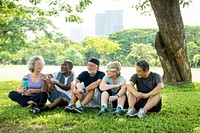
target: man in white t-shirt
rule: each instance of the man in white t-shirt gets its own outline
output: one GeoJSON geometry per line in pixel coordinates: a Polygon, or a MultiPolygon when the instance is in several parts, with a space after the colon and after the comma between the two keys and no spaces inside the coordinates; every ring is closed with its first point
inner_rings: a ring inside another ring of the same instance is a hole
{"type": "Polygon", "coordinates": [[[38,114],[44,111],[47,111],[55,108],[59,106],[60,107],[67,106],[69,103],[71,99],[72,92],[71,87],[72,89],[72,84],[70,84],[74,81],[75,77],[74,74],[72,70],[73,66],[73,64],[71,61],[67,60],[61,64],[61,71],[50,74],[43,78],[46,82],[46,83],[42,90],[40,97],[40,103],[38,103],[38,106],[30,110],[30,113],[34,114],[38,114]],[[45,105],[47,98],[51,103],[47,105],[45,105]]]}

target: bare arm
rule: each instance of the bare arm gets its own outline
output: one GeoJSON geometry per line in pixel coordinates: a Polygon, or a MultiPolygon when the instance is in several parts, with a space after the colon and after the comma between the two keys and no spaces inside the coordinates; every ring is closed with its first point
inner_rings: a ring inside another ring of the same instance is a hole
{"type": "Polygon", "coordinates": [[[142,93],[142,97],[144,98],[148,98],[148,97],[156,95],[162,92],[162,91],[164,87],[163,83],[161,83],[157,84],[157,85],[153,90],[148,93],[142,93]]]}
{"type": "Polygon", "coordinates": [[[98,79],[98,80],[92,83],[86,87],[86,91],[93,90],[97,88],[100,84],[102,80],[100,79],[98,79]]]}
{"type": "Polygon", "coordinates": [[[71,83],[67,84],[66,85],[61,83],[57,81],[51,81],[52,84],[53,82],[53,84],[58,86],[60,88],[67,91],[71,89],[71,83]]]}
{"type": "Polygon", "coordinates": [[[106,81],[104,80],[102,80],[100,84],[100,90],[102,91],[109,90],[113,88],[118,88],[122,86],[122,85],[126,83],[124,82],[123,82],[119,84],[112,85],[108,85],[106,81]]]}
{"type": "Polygon", "coordinates": [[[23,93],[25,89],[22,81],[21,83],[17,90],[18,93],[21,94],[23,93]]]}

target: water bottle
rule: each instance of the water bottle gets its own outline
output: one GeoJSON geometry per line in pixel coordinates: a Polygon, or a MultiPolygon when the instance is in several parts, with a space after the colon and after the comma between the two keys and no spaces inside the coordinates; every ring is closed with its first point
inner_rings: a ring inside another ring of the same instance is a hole
{"type": "Polygon", "coordinates": [[[28,91],[28,79],[27,74],[25,77],[24,75],[23,82],[23,83],[25,90],[22,94],[23,95],[25,95],[26,91],[27,89],[28,91]]]}
{"type": "Polygon", "coordinates": [[[112,112],[113,110],[113,106],[112,102],[108,102],[107,106],[108,110],[108,112],[112,112]]]}

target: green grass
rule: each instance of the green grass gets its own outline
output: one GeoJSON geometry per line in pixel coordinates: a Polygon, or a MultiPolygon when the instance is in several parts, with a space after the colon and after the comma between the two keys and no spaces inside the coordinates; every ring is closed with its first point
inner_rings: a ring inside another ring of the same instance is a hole
{"type": "Polygon", "coordinates": [[[97,114],[99,110],[97,109],[85,109],[84,114],[65,113],[63,108],[58,108],[49,112],[45,112],[38,116],[34,116],[29,113],[29,108],[22,108],[16,103],[10,100],[7,96],[10,90],[15,90],[18,86],[20,81],[6,81],[4,82],[0,82],[0,88],[1,92],[0,99],[0,132],[25,132],[29,133],[34,132],[53,132],[51,133],[60,132],[88,132],[92,133],[105,132],[122,132],[126,133],[130,132],[155,133],[200,133],[200,83],[195,83],[177,87],[175,86],[165,85],[165,88],[163,92],[163,106],[161,111],[157,114],[149,114],[142,119],[126,118],[125,114],[121,117],[114,117],[109,114],[104,116],[98,116],[97,114]]]}

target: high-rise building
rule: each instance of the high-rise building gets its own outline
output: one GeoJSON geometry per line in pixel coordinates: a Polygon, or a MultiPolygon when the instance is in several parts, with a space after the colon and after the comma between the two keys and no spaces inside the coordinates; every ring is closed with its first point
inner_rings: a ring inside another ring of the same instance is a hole
{"type": "Polygon", "coordinates": [[[106,13],[99,13],[95,15],[95,35],[108,35],[112,33],[113,32],[124,29],[123,22],[123,11],[121,10],[108,10],[106,11],[104,12],[106,13]]]}
{"type": "Polygon", "coordinates": [[[78,26],[70,28],[70,38],[75,41],[79,41],[77,42],[82,41],[86,38],[84,37],[91,36],[92,36],[92,32],[91,29],[88,28],[83,26],[78,26]]]}

